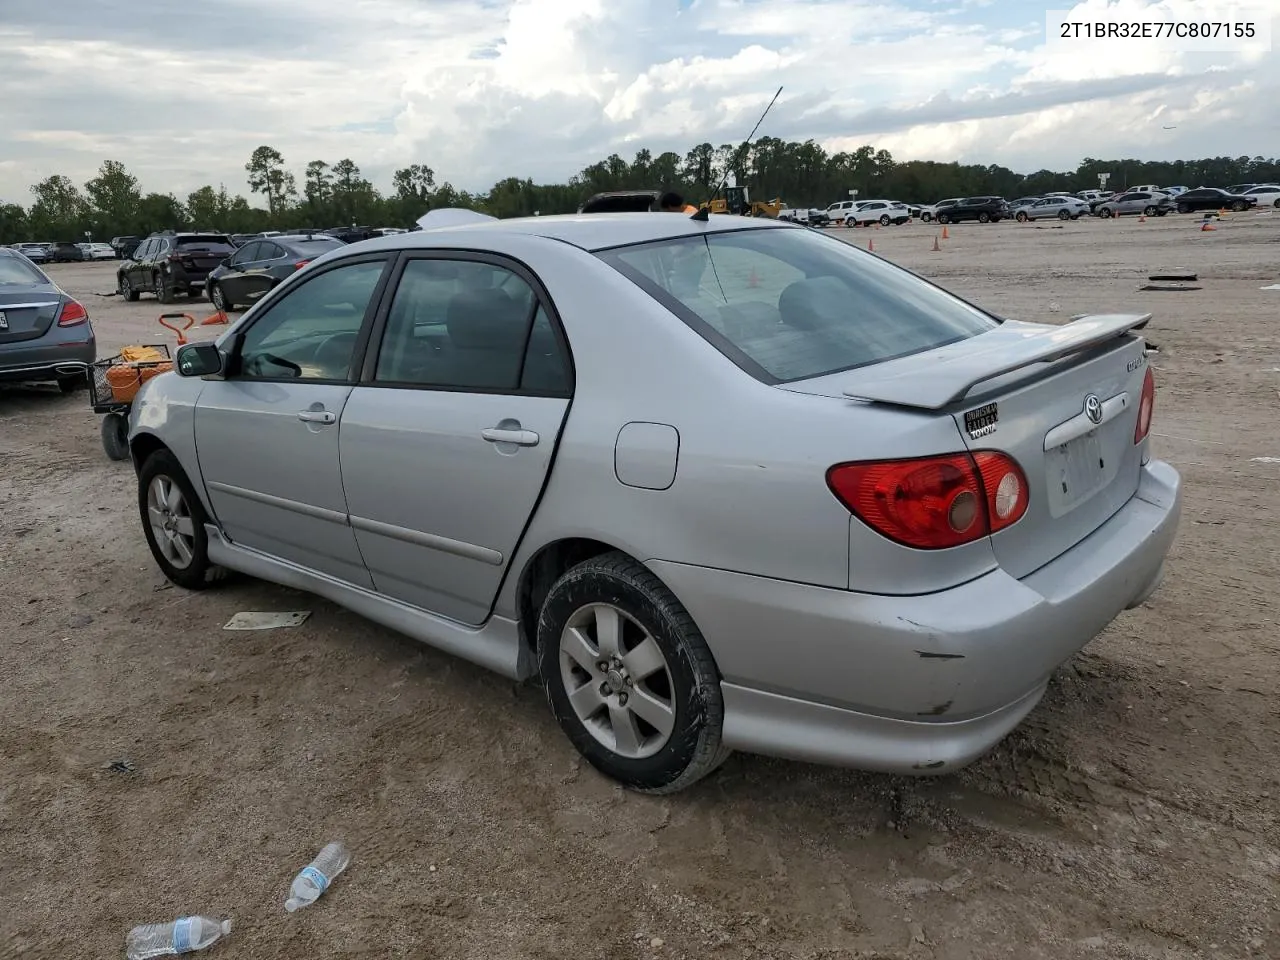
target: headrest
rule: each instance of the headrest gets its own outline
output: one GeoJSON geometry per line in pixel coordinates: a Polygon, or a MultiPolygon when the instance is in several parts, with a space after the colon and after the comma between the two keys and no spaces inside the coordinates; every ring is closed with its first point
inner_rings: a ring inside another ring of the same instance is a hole
{"type": "Polygon", "coordinates": [[[826,327],[852,307],[852,290],[836,277],[820,276],[793,282],[785,288],[779,298],[778,305],[783,323],[797,329],[820,329],[826,327]]]}
{"type": "Polygon", "coordinates": [[[518,302],[500,288],[461,291],[450,300],[446,316],[446,323],[449,337],[454,346],[464,349],[519,350],[523,348],[529,321],[530,309],[529,304],[518,302]]]}

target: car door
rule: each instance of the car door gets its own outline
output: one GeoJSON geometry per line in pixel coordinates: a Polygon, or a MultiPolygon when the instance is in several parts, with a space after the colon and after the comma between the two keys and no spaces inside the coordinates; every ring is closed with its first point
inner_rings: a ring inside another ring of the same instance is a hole
{"type": "Polygon", "coordinates": [[[227,301],[237,304],[247,304],[245,270],[251,267],[255,261],[262,242],[254,240],[247,243],[236,251],[229,259],[227,271],[216,279],[227,301]]]}
{"type": "Polygon", "coordinates": [[[194,417],[197,454],[214,514],[230,541],[367,589],[372,586],[349,523],[339,460],[339,421],[355,381],[371,318],[384,286],[389,253],[337,261],[283,292],[236,335],[225,379],[208,381],[200,393],[194,417]]]}
{"type": "Polygon", "coordinates": [[[407,258],[365,365],[364,374],[342,413],[340,440],[344,485],[356,540],[379,593],[465,624],[481,624],[488,616],[502,580],[542,492],[572,395],[572,370],[564,337],[548,296],[530,272],[520,265],[487,255],[438,252],[407,258]]]}
{"type": "Polygon", "coordinates": [[[277,243],[267,240],[258,242],[251,262],[245,263],[240,275],[240,283],[244,291],[238,302],[253,303],[260,299],[275,286],[276,282],[272,274],[272,268],[282,262],[285,256],[283,248],[277,243]]]}
{"type": "Polygon", "coordinates": [[[154,243],[150,238],[142,242],[133,252],[126,263],[125,272],[130,283],[134,290],[141,290],[142,277],[141,264],[154,243]]]}

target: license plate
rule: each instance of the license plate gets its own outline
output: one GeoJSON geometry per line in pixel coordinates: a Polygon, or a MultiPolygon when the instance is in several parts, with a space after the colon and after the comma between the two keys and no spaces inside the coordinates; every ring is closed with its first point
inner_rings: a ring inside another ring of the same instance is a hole
{"type": "Polygon", "coordinates": [[[1103,487],[1116,466],[1107,464],[1099,434],[1094,431],[1045,453],[1051,512],[1056,517],[1076,506],[1103,487]]]}
{"type": "Polygon", "coordinates": [[[9,323],[6,314],[2,311],[0,311],[0,331],[5,331],[9,329],[9,323]]]}

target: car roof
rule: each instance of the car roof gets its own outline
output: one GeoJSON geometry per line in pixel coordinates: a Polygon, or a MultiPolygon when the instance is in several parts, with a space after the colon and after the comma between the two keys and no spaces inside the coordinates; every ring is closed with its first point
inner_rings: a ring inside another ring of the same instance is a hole
{"type": "Polygon", "coordinates": [[[469,237],[522,235],[540,237],[565,243],[590,252],[619,246],[716,233],[756,229],[785,229],[802,230],[807,228],[768,218],[755,218],[715,213],[702,223],[680,213],[640,213],[580,214],[488,220],[427,229],[366,240],[359,245],[362,250],[430,247],[443,243],[453,246],[469,237]]]}

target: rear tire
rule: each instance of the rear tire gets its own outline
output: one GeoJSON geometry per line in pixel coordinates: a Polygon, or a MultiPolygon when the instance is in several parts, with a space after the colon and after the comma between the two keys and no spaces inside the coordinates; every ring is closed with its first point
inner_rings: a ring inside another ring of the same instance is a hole
{"type": "Polygon", "coordinates": [[[123,414],[113,412],[104,415],[100,429],[101,438],[104,449],[109,459],[113,461],[123,461],[128,459],[130,454],[128,443],[128,423],[126,418],[123,414]]]}
{"type": "Polygon", "coordinates": [[[1019,222],[1024,223],[1028,221],[1029,217],[1027,213],[1021,211],[1016,214],[1015,219],[1019,222]]]}
{"type": "Polygon", "coordinates": [[[540,609],[537,631],[539,668],[553,714],[576,749],[598,771],[632,789],[653,794],[674,794],[713,772],[731,754],[721,743],[724,709],[718,673],[710,650],[689,613],[651,571],[624,553],[611,552],[574,566],[554,583],[540,609]]]}
{"type": "Polygon", "coordinates": [[[65,376],[57,378],[57,384],[62,394],[71,394],[87,386],[87,381],[83,373],[71,376],[65,376]]]}
{"type": "Polygon", "coordinates": [[[139,473],[138,492],[140,516],[145,537],[154,559],[166,577],[176,585],[191,590],[201,590],[224,578],[226,570],[209,562],[206,526],[209,518],[191,483],[175,456],[165,448],[148,456],[139,473]]]}
{"type": "MultiPolygon", "coordinates": [[[[932,221],[933,215],[927,212],[921,214],[920,218],[923,222],[928,223],[932,221]]],[[[1277,206],[1280,207],[1280,201],[1277,201],[1277,206]]]]}
{"type": "Polygon", "coordinates": [[[153,281],[155,294],[158,301],[163,304],[169,304],[173,302],[175,297],[173,288],[170,280],[161,272],[157,272],[154,276],[153,281]]]}
{"type": "Polygon", "coordinates": [[[1066,209],[1059,211],[1057,216],[1060,221],[1065,221],[1071,218],[1070,214],[1066,209]]]}

